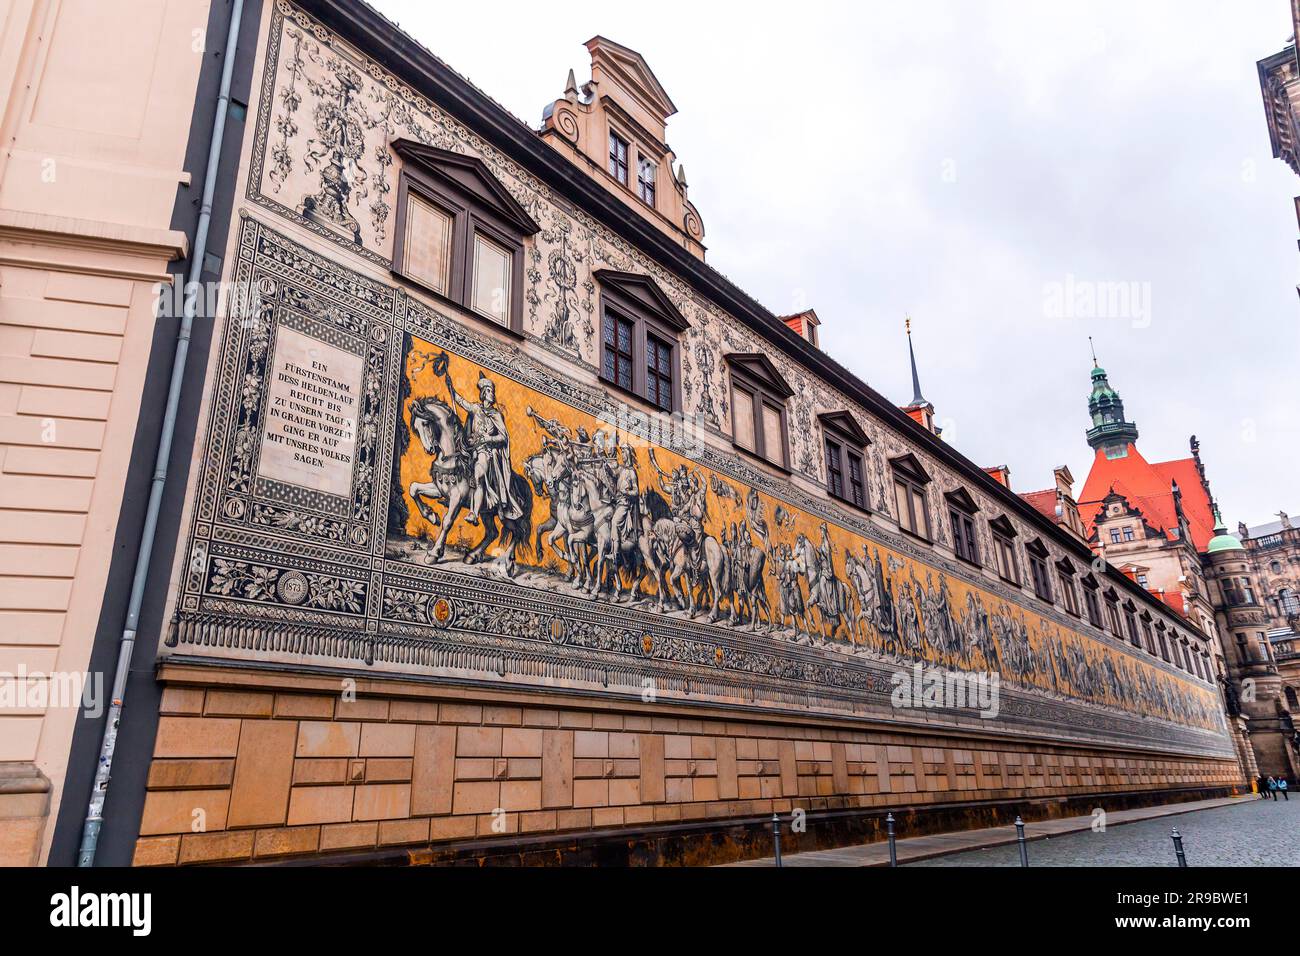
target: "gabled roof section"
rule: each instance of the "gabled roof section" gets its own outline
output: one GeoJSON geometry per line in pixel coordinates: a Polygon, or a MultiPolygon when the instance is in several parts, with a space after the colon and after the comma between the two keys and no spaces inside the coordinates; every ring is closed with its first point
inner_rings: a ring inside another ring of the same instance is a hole
{"type": "Polygon", "coordinates": [[[764,353],[729,353],[725,357],[731,368],[769,388],[778,396],[787,398],[793,396],[794,392],[774,364],[764,353]]]}
{"type": "Polygon", "coordinates": [[[666,324],[677,331],[685,331],[691,325],[673,302],[655,281],[646,275],[601,269],[594,272],[595,278],[604,286],[612,287],[638,303],[666,324]]]}
{"type": "Polygon", "coordinates": [[[821,414],[818,418],[823,427],[837,433],[842,437],[851,440],[857,447],[864,447],[871,443],[869,437],[861,427],[854,416],[846,411],[835,411],[821,414]]]}
{"type": "Polygon", "coordinates": [[[541,228],[492,173],[483,161],[475,157],[444,150],[407,139],[397,139],[391,145],[401,158],[438,182],[471,195],[528,236],[536,234],[541,228]]]}
{"type": "Polygon", "coordinates": [[[1079,500],[1080,513],[1085,520],[1087,535],[1093,534],[1101,505],[1111,493],[1122,495],[1131,506],[1142,514],[1144,521],[1156,530],[1168,534],[1179,526],[1172,488],[1176,481],[1182,494],[1182,505],[1193,543],[1198,551],[1204,551],[1214,534],[1212,507],[1193,458],[1153,464],[1148,462],[1133,444],[1128,444],[1126,457],[1112,459],[1099,449],[1079,500]]]}
{"type": "Polygon", "coordinates": [[[625,90],[643,101],[643,105],[664,119],[677,113],[677,109],[642,55],[598,34],[585,44],[592,57],[593,65],[602,66],[625,90]]]}

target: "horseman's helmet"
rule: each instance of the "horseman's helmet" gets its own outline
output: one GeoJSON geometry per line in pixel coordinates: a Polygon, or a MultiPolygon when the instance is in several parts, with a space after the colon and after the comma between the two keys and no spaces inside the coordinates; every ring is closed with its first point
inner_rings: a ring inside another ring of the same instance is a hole
{"type": "Polygon", "coordinates": [[[496,387],[494,382],[480,371],[478,381],[478,389],[481,400],[487,400],[488,393],[490,392],[492,400],[495,401],[496,395],[496,387]]]}

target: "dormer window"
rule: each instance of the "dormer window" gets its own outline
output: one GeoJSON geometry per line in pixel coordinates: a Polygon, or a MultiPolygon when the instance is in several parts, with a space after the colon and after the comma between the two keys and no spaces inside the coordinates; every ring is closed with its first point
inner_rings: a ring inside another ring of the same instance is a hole
{"type": "Polygon", "coordinates": [[[734,353],[726,356],[730,368],[733,421],[733,443],[738,447],[784,470],[788,470],[788,451],[786,402],[793,392],[770,360],[762,353],[734,353]]]}
{"type": "Polygon", "coordinates": [[[646,401],[657,410],[670,413],[680,409],[679,335],[690,326],[674,304],[652,279],[643,275],[600,269],[594,274],[600,285],[602,333],[601,340],[601,379],[646,401]]]}
{"type": "Polygon", "coordinates": [[[657,167],[653,162],[641,156],[638,163],[638,193],[642,201],[654,209],[656,202],[656,177],[657,167]]]}
{"type": "Polygon", "coordinates": [[[516,334],[522,334],[524,240],[540,228],[479,159],[399,139],[392,146],[404,162],[399,180],[392,271],[415,286],[516,334]]]}
{"type": "Polygon", "coordinates": [[[628,142],[612,131],[609,138],[609,173],[619,182],[626,186],[629,182],[629,146],[628,142]]]}
{"type": "Polygon", "coordinates": [[[928,541],[931,537],[926,488],[930,478],[914,455],[908,454],[892,460],[892,464],[897,515],[901,529],[928,541]]]}

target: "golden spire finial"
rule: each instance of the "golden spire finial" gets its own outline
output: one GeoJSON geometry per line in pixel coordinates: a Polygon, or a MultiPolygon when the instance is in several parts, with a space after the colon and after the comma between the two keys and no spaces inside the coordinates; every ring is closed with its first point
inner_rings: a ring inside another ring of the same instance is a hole
{"type": "Polygon", "coordinates": [[[907,334],[910,336],[911,332],[911,325],[912,321],[909,313],[905,318],[905,325],[907,334]]]}

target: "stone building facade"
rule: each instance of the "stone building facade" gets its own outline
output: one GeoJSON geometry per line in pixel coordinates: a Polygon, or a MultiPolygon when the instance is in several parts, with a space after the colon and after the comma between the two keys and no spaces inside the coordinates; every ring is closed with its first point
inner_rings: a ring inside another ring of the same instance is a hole
{"type": "Polygon", "coordinates": [[[29,865],[47,858],[84,691],[102,715],[104,686],[89,678],[91,659],[119,534],[138,539],[138,529],[121,522],[138,424],[152,416],[141,400],[151,361],[159,283],[170,283],[173,264],[189,252],[186,234],[173,219],[176,199],[191,183],[185,156],[207,25],[207,0],[134,1],[128,23],[116,6],[88,0],[18,0],[7,5],[0,29],[0,85],[5,146],[0,155],[0,698],[0,865],[29,865]]]}
{"type": "Polygon", "coordinates": [[[1277,522],[1251,528],[1239,525],[1238,536],[1250,558],[1260,589],[1260,602],[1266,617],[1270,647],[1282,680],[1282,692],[1291,716],[1300,713],[1300,529],[1288,513],[1279,512],[1277,522]]]}
{"type": "MultiPolygon", "coordinates": [[[[115,780],[105,816],[107,860],[151,864],[292,860],[431,861],[478,855],[589,862],[708,862],[764,850],[760,830],[773,813],[802,808],[821,820],[819,840],[872,834],[888,808],[919,828],[1225,792],[1243,780],[1204,634],[1163,601],[1115,569],[1094,569],[1088,547],[819,350],[815,316],[775,317],[705,264],[702,220],[664,133],[674,107],[642,56],[603,37],[589,41],[593,82],[570,81],[535,129],[516,119],[365,5],[329,0],[246,4],[247,125],[228,177],[222,300],[202,378],[188,383],[195,437],[176,473],[187,482],[153,569],[152,683],[128,706],[122,732],[140,769],[115,780]],[[998,691],[991,700],[898,692],[934,673],[998,691]]],[[[59,827],[69,841],[79,821],[67,813],[59,827]]]]}

